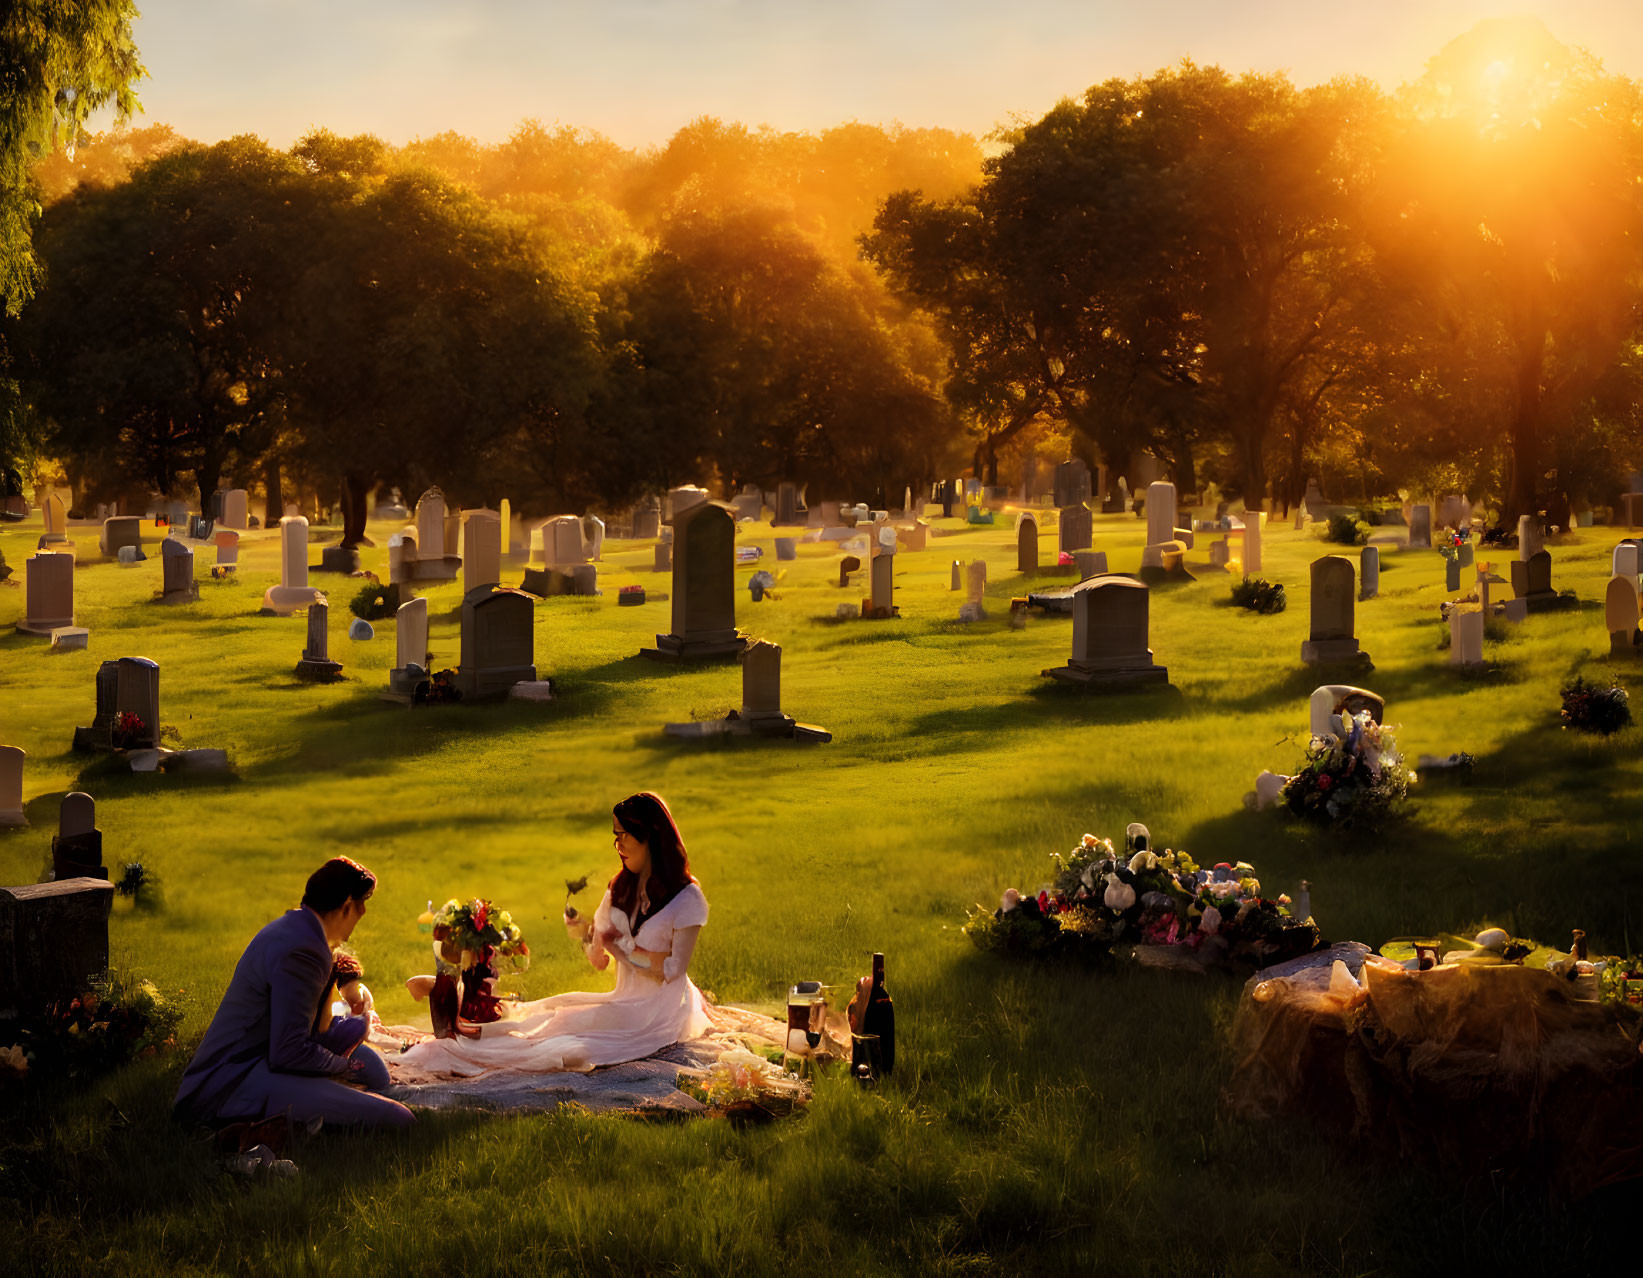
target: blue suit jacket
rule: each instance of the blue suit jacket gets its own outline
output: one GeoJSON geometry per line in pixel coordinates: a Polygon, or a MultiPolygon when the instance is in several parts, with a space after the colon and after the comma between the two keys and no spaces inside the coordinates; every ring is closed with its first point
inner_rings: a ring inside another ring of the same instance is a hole
{"type": "Polygon", "coordinates": [[[348,1070],[349,1058],[327,1050],[316,1039],[316,1022],[334,965],[320,918],[309,909],[298,907],[268,924],[256,935],[240,959],[217,1012],[183,1076],[173,1109],[180,1120],[199,1122],[213,1119],[229,1096],[259,1062],[265,1062],[271,1071],[307,1075],[336,1075],[348,1070]]]}

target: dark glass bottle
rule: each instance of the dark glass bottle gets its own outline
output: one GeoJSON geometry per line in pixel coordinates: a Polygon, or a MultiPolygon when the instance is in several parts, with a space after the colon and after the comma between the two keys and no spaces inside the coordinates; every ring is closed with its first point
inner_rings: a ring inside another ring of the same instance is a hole
{"type": "Polygon", "coordinates": [[[877,1036],[877,1059],[874,1073],[887,1076],[893,1073],[895,1061],[895,1023],[893,1002],[885,987],[884,974],[884,957],[882,953],[874,953],[872,983],[863,1017],[863,1033],[877,1036]]]}

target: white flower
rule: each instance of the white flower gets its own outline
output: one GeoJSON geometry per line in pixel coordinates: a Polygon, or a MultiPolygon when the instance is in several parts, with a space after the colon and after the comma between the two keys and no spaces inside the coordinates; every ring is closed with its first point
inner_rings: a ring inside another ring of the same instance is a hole
{"type": "Polygon", "coordinates": [[[1001,900],[1001,911],[1006,914],[1018,907],[1021,898],[1018,890],[1011,888],[1004,891],[1001,900]]]}
{"type": "Polygon", "coordinates": [[[1106,907],[1120,913],[1126,911],[1135,904],[1136,896],[1134,888],[1120,880],[1114,879],[1108,885],[1102,899],[1106,907]]]}
{"type": "Polygon", "coordinates": [[[1128,866],[1129,870],[1133,873],[1147,871],[1157,868],[1157,855],[1150,851],[1144,850],[1136,853],[1131,859],[1128,866]]]}
{"type": "Polygon", "coordinates": [[[1213,935],[1217,933],[1222,923],[1222,917],[1220,912],[1214,905],[1204,909],[1200,923],[1201,930],[1207,935],[1213,935]]]}

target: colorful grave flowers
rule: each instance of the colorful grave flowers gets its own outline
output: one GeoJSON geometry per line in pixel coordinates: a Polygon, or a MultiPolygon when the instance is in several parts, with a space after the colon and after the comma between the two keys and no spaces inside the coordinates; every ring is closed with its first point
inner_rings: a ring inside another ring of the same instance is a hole
{"type": "Polygon", "coordinates": [[[1374,826],[1386,818],[1394,806],[1406,796],[1412,776],[1400,757],[1392,727],[1376,723],[1366,710],[1353,715],[1341,713],[1332,724],[1333,734],[1313,737],[1307,749],[1306,764],[1282,787],[1281,800],[1291,813],[1325,824],[1374,826]]]}
{"type": "Polygon", "coordinates": [[[1015,954],[1104,959],[1136,946],[1179,947],[1192,952],[1205,964],[1244,963],[1263,966],[1314,950],[1322,941],[1304,906],[1298,910],[1288,898],[1265,899],[1252,866],[1242,862],[1201,869],[1185,852],[1138,850],[1126,859],[1109,840],[1088,834],[1067,855],[1055,854],[1055,882],[1034,897],[1007,888],[996,911],[973,910],[963,929],[979,949],[1015,954]]]}
{"type": "Polygon", "coordinates": [[[511,959],[517,971],[529,967],[529,948],[523,940],[521,930],[507,911],[496,909],[489,899],[475,898],[467,902],[451,899],[431,917],[432,935],[446,961],[466,969],[490,953],[511,959]]]}

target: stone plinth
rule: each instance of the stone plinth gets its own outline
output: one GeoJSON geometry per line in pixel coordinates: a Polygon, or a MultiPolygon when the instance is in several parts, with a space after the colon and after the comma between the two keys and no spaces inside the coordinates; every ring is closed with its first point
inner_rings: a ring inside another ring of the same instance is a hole
{"type": "Polygon", "coordinates": [[[114,889],[109,881],[90,878],[72,878],[49,883],[0,888],[0,1011],[37,1012],[56,1002],[68,1001],[108,973],[108,923],[114,889]]]}

